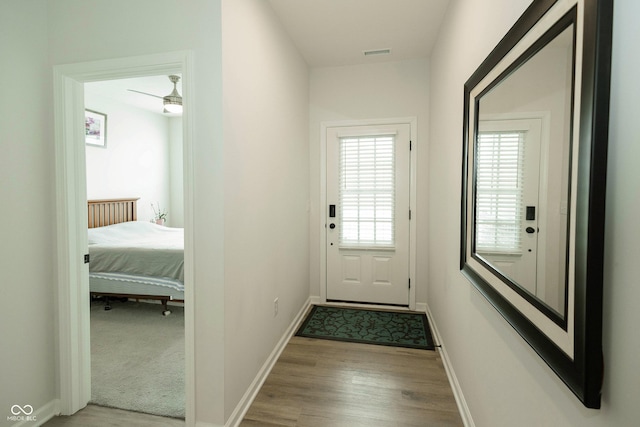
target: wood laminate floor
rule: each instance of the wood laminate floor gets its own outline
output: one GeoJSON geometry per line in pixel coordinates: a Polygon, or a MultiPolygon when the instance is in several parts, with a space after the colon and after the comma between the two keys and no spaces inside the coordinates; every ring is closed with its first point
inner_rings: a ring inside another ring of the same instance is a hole
{"type": "MultiPolygon", "coordinates": [[[[244,427],[262,426],[267,427],[293,426],[298,427],[356,427],[360,426],[375,427],[458,427],[463,425],[438,351],[419,350],[293,337],[281,355],[240,425],[244,427]]],[[[171,427],[184,426],[184,421],[89,405],[72,417],[57,417],[44,424],[45,427],[114,426],[140,427],[163,426],[171,427]]]]}
{"type": "Polygon", "coordinates": [[[263,426],[268,427],[284,426],[309,427],[332,426],[376,426],[457,427],[463,424],[438,351],[431,351],[293,337],[283,352],[243,420],[241,427],[263,426]]]}

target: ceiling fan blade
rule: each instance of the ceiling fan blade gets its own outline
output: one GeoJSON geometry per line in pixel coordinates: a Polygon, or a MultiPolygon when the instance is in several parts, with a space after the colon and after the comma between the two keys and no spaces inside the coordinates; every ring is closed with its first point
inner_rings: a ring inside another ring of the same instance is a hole
{"type": "Polygon", "coordinates": [[[138,93],[154,97],[162,99],[164,98],[161,96],[156,95],[147,93],[145,92],[129,89],[126,89],[129,91],[138,93]]]}

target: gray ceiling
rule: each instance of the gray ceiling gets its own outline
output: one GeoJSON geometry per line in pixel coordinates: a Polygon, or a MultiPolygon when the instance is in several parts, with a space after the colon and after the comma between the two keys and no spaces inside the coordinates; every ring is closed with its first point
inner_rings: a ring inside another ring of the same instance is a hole
{"type": "MultiPolygon", "coordinates": [[[[440,25],[445,13],[449,0],[268,0],[281,23],[311,68],[351,65],[387,61],[395,61],[428,57],[435,42],[440,25]],[[365,56],[363,51],[389,49],[391,54],[365,56]]],[[[140,78],[91,83],[85,84],[85,91],[103,95],[142,109],[162,114],[162,99],[127,91],[131,89],[161,96],[169,94],[173,86],[166,75],[140,78]]],[[[181,84],[178,84],[178,91],[182,93],[181,84]]]]}
{"type": "Polygon", "coordinates": [[[429,56],[436,39],[440,24],[444,16],[449,0],[269,0],[276,14],[311,68],[320,67],[351,65],[379,61],[394,61],[406,59],[423,58],[429,56]],[[363,51],[391,48],[391,55],[365,57],[363,51]]]}

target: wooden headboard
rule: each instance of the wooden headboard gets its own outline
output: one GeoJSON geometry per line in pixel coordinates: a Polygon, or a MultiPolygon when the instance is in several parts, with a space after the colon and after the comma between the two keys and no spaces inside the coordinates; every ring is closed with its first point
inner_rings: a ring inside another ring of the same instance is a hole
{"type": "Polygon", "coordinates": [[[88,200],[88,228],[95,228],[124,222],[137,221],[137,201],[140,198],[124,198],[120,199],[112,199],[88,200]]]}

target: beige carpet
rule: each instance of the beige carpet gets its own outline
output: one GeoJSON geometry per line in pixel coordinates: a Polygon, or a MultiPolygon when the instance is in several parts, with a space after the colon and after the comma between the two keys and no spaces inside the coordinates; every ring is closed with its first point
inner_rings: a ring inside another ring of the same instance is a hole
{"type": "Polygon", "coordinates": [[[162,316],[162,305],[131,302],[112,302],[112,310],[105,312],[103,303],[96,301],[91,304],[92,403],[99,405],[170,417],[185,418],[184,373],[184,308],[171,306],[172,313],[168,316],[162,316]]]}

